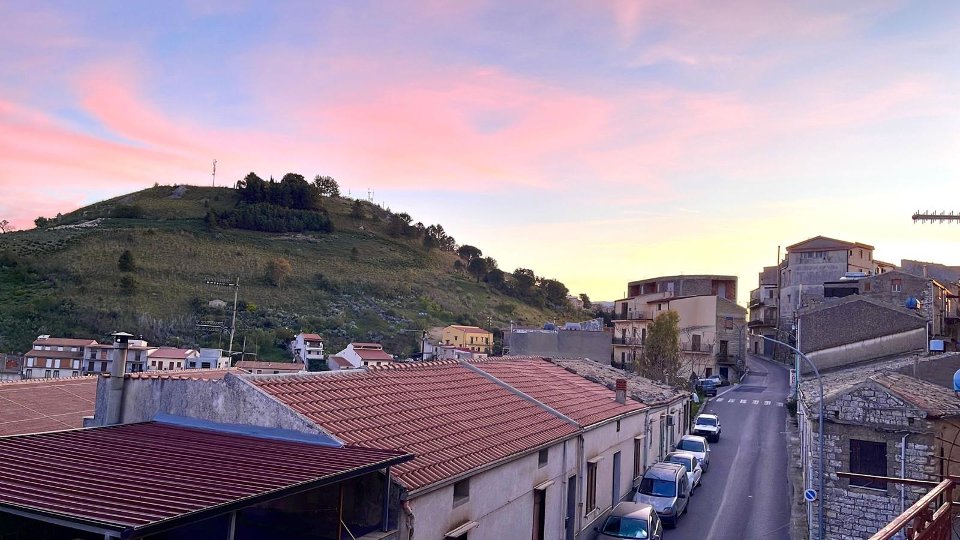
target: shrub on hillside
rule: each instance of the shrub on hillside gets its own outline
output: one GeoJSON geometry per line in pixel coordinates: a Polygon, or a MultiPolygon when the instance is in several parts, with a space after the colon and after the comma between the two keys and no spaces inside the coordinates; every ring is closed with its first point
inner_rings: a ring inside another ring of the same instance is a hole
{"type": "Polygon", "coordinates": [[[310,211],[306,210],[296,210],[265,203],[245,204],[221,216],[218,223],[233,227],[243,229],[274,233],[311,231],[326,232],[332,232],[333,226],[328,214],[325,210],[310,211]]]}
{"type": "Polygon", "coordinates": [[[143,217],[144,213],[142,207],[135,205],[122,205],[114,208],[111,213],[111,217],[129,219],[138,219],[143,217]]]}

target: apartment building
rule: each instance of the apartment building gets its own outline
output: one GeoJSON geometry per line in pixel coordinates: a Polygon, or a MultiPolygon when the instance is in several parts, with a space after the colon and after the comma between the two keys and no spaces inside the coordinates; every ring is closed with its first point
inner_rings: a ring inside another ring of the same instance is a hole
{"type": "Polygon", "coordinates": [[[441,345],[452,345],[458,347],[465,347],[477,352],[487,354],[491,354],[493,345],[493,333],[475,326],[451,325],[442,330],[441,345]]]}
{"type": "Polygon", "coordinates": [[[766,336],[777,340],[777,330],[779,295],[778,290],[778,266],[767,266],[758,275],[758,287],[750,292],[748,327],[750,334],[749,348],[755,354],[762,354],[770,357],[773,353],[773,344],[759,336],[766,336]]]}
{"type": "Polygon", "coordinates": [[[694,373],[702,377],[718,373],[729,378],[742,355],[741,347],[746,329],[746,310],[736,304],[737,277],[728,275],[694,275],[658,277],[628,283],[628,298],[615,301],[613,347],[613,363],[619,366],[633,366],[642,355],[650,325],[659,314],[674,310],[679,316],[680,341],[685,373],[694,373]]]}
{"type": "Polygon", "coordinates": [[[321,336],[314,333],[301,333],[297,334],[291,345],[292,351],[295,358],[304,365],[309,366],[311,361],[318,362],[324,360],[324,344],[321,336]]]}
{"type": "Polygon", "coordinates": [[[33,343],[31,350],[24,355],[23,378],[27,379],[36,378],[59,378],[74,377],[83,374],[83,369],[82,365],[85,353],[91,348],[98,345],[96,341],[91,339],[58,338],[47,335],[40,335],[33,343]]]}
{"type": "MultiPolygon", "coordinates": [[[[110,344],[102,344],[96,343],[88,347],[84,356],[83,369],[83,374],[87,375],[111,373],[114,345],[110,344]]],[[[140,372],[148,369],[148,356],[151,350],[146,341],[141,339],[130,339],[129,344],[128,355],[125,367],[126,372],[140,372]]]]}

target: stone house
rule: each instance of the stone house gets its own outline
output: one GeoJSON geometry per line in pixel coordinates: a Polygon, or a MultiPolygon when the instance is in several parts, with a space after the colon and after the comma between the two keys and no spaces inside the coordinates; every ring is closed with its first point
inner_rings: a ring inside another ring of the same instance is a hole
{"type": "Polygon", "coordinates": [[[858,294],[866,296],[915,311],[929,321],[929,339],[944,340],[947,350],[957,350],[958,340],[960,336],[960,302],[958,302],[958,287],[956,283],[942,283],[935,279],[898,270],[860,279],[858,283],[858,294]]]}
{"type": "Polygon", "coordinates": [[[873,298],[853,295],[803,309],[797,312],[797,334],[799,338],[799,347],[820,370],[832,369],[884,357],[926,350],[926,320],[915,312],[873,298]]]}
{"type": "Polygon", "coordinates": [[[757,336],[762,335],[777,339],[778,303],[779,299],[778,286],[778,268],[774,266],[767,266],[758,274],[758,287],[750,292],[748,327],[751,335],[748,346],[754,354],[773,355],[773,344],[757,336]]]}
{"type": "MultiPolygon", "coordinates": [[[[825,493],[821,493],[825,506],[825,538],[869,537],[927,492],[928,486],[910,486],[882,480],[875,477],[898,477],[926,481],[939,481],[948,470],[949,461],[960,458],[960,450],[956,446],[960,425],[960,399],[948,388],[910,376],[896,370],[908,370],[914,363],[936,363],[940,358],[901,357],[891,360],[830,373],[823,376],[824,397],[824,455],[825,493]]],[[[819,489],[819,449],[818,436],[819,392],[816,381],[803,382],[798,417],[805,487],[819,489]]],[[[809,518],[811,538],[817,538],[818,504],[811,504],[809,518]]]]}

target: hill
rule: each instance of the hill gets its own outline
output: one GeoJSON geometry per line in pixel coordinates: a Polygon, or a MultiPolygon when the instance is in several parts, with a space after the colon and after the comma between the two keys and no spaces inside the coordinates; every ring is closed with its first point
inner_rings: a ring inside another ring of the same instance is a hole
{"type": "Polygon", "coordinates": [[[191,346],[228,346],[223,335],[196,330],[197,322],[228,320],[234,291],[205,284],[205,280],[240,280],[236,349],[245,348],[267,358],[287,358],[282,347],[299,331],[316,331],[325,337],[328,351],[337,351],[351,341],[381,341],[393,353],[410,353],[418,349],[419,329],[456,323],[475,324],[491,328],[506,326],[510,320],[536,324],[559,317],[558,310],[546,307],[542,299],[519,294],[500,279],[489,284],[470,274],[456,253],[426,247],[421,226],[399,225],[411,234],[397,234],[397,215],[371,203],[333,196],[322,198],[317,216],[330,222],[333,232],[313,231],[273,233],[241,229],[226,221],[245,205],[242,192],[231,188],[159,186],[101,202],[49,220],[37,220],[44,227],[0,235],[0,351],[25,351],[38,334],[102,338],[119,329],[142,335],[152,343],[191,346]],[[117,263],[124,252],[129,250],[134,270],[122,272],[117,263]],[[212,300],[224,300],[229,308],[209,307],[212,300]]]}

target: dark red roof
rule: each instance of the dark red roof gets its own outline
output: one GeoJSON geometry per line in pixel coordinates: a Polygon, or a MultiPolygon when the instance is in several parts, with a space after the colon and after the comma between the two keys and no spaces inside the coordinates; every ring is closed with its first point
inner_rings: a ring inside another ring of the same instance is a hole
{"type": "Polygon", "coordinates": [[[393,364],[361,371],[340,371],[335,373],[254,379],[248,381],[307,417],[344,442],[361,446],[405,450],[417,455],[414,459],[395,468],[397,481],[412,491],[569,437],[578,431],[578,427],[454,360],[411,364],[393,364]]]}
{"type": "Polygon", "coordinates": [[[539,358],[525,358],[501,359],[491,358],[472,361],[471,364],[583,425],[587,426],[622,415],[648,408],[643,404],[630,400],[623,404],[616,403],[615,392],[600,384],[592,382],[577,374],[539,358]]]}
{"type": "Polygon", "coordinates": [[[394,360],[393,356],[381,350],[354,349],[354,351],[362,360],[369,361],[392,361],[394,360]]]}
{"type": "Polygon", "coordinates": [[[303,334],[303,339],[306,341],[322,341],[322,337],[320,335],[313,333],[309,333],[307,334],[303,334]]]}
{"type": "Polygon", "coordinates": [[[107,427],[0,438],[0,455],[11,456],[0,469],[0,511],[4,508],[35,515],[45,515],[80,524],[137,536],[186,521],[194,521],[282,496],[294,489],[317,487],[405,461],[412,457],[401,452],[366,448],[330,446],[152,422],[107,427]],[[56,466],[49,466],[50,456],[56,456],[56,466]]]}
{"type": "Polygon", "coordinates": [[[85,376],[61,379],[42,379],[0,383],[0,436],[12,435],[77,428],[82,427],[83,416],[93,416],[96,397],[97,376],[85,376]]]}

